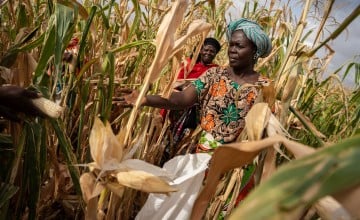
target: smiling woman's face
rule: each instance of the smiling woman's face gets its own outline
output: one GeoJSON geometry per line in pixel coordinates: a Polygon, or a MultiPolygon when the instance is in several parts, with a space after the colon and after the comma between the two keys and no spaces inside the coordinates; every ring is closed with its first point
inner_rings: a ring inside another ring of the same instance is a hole
{"type": "Polygon", "coordinates": [[[242,30],[238,30],[234,32],[233,33],[229,42],[228,52],[229,62],[230,67],[234,68],[235,69],[244,69],[254,65],[255,64],[254,57],[256,51],[256,47],[246,36],[242,30]]]}
{"type": "Polygon", "coordinates": [[[200,51],[201,61],[202,63],[207,65],[212,63],[217,53],[217,51],[215,47],[213,45],[207,44],[202,47],[200,51]]]}

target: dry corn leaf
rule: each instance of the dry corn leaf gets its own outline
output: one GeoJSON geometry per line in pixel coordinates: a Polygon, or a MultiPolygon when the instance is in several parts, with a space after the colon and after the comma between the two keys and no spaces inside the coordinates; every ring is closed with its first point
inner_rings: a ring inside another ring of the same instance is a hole
{"type": "MultiPolygon", "coordinates": [[[[258,149],[254,149],[248,148],[244,151],[244,150],[239,153],[239,150],[229,146],[221,146],[215,150],[210,164],[209,171],[204,188],[200,193],[194,204],[192,213],[191,218],[193,220],[198,219],[202,219],[203,214],[207,207],[216,190],[216,187],[220,179],[222,174],[231,169],[238,167],[242,167],[243,165],[251,163],[255,157],[260,151],[262,148],[258,149]],[[231,158],[231,160],[228,159],[231,158]]],[[[245,144],[249,144],[254,142],[244,143],[245,144]]]]}
{"type": "Polygon", "coordinates": [[[270,118],[271,112],[269,108],[267,103],[257,103],[250,110],[245,118],[246,130],[249,140],[249,141],[260,140],[263,135],[264,130],[266,127],[270,118]]]}
{"type": "Polygon", "coordinates": [[[289,112],[288,110],[295,90],[297,86],[298,82],[298,65],[294,65],[296,66],[292,67],[285,86],[283,90],[283,93],[281,99],[281,104],[282,106],[280,114],[280,122],[283,124],[285,124],[286,119],[289,112]]]}
{"type": "Polygon", "coordinates": [[[293,153],[295,152],[297,156],[302,156],[307,155],[310,151],[314,151],[310,148],[304,145],[294,142],[288,140],[282,136],[278,135],[272,137],[266,138],[262,140],[243,143],[235,143],[224,145],[216,149],[213,155],[212,160],[210,164],[209,171],[205,186],[201,192],[196,200],[194,205],[191,220],[201,219],[204,212],[210,200],[214,194],[216,189],[216,186],[222,174],[232,169],[243,166],[252,162],[255,157],[257,156],[260,151],[275,144],[282,143],[293,153]]]}
{"type": "Polygon", "coordinates": [[[311,132],[317,136],[318,137],[322,139],[326,139],[326,136],[320,132],[310,120],[309,118],[304,115],[299,111],[297,111],[294,107],[293,111],[295,111],[297,116],[301,121],[301,122],[305,124],[307,128],[311,130],[311,132]]]}
{"type": "Polygon", "coordinates": [[[97,183],[94,176],[90,173],[84,173],[80,178],[80,184],[83,196],[83,198],[87,206],[85,210],[85,219],[90,220],[96,220],[96,217],[98,212],[97,210],[98,196],[104,188],[101,184],[97,183]]]}
{"type": "Polygon", "coordinates": [[[155,1],[150,4],[148,0],[139,0],[139,4],[150,7],[157,10],[164,11],[168,8],[167,7],[166,5],[162,5],[162,4],[159,0],[156,5],[155,1]]]}
{"type": "Polygon", "coordinates": [[[127,123],[126,128],[123,145],[127,145],[131,135],[131,130],[133,129],[133,125],[135,121],[136,115],[140,106],[141,101],[145,95],[148,90],[150,84],[157,80],[161,72],[161,71],[168,61],[173,51],[174,45],[174,40],[177,28],[181,23],[188,4],[186,0],[177,0],[172,6],[170,11],[165,15],[157,33],[155,42],[156,46],[156,51],[154,59],[151,65],[143,83],[143,86],[140,92],[137,100],[133,108],[127,123]]]}
{"type": "Polygon", "coordinates": [[[117,182],[108,182],[104,183],[104,186],[110,190],[110,191],[114,193],[119,197],[121,198],[124,192],[125,186],[122,185],[117,182]]]}
{"type": "Polygon", "coordinates": [[[177,53],[178,50],[181,49],[188,39],[199,34],[201,34],[203,40],[207,36],[212,26],[212,25],[201,20],[194,20],[189,26],[189,27],[186,34],[175,41],[173,50],[173,54],[177,53]]]}
{"type": "Polygon", "coordinates": [[[358,185],[342,191],[333,195],[335,199],[341,203],[346,209],[346,210],[350,212],[352,216],[357,217],[355,218],[360,219],[360,210],[358,204],[359,204],[360,192],[360,185],[358,185]]]}
{"type": "Polygon", "coordinates": [[[104,188],[101,184],[97,183],[95,178],[93,174],[89,173],[85,173],[80,176],[80,184],[83,196],[85,203],[87,203],[93,198],[98,196],[104,188]]]}
{"type": "Polygon", "coordinates": [[[103,124],[99,118],[95,118],[94,124],[90,134],[89,142],[91,155],[96,164],[98,169],[105,170],[109,170],[113,169],[113,166],[120,163],[122,159],[123,152],[121,151],[123,150],[116,136],[115,136],[109,123],[103,124]]]}
{"type": "Polygon", "coordinates": [[[125,166],[130,169],[136,170],[143,171],[148,173],[159,177],[166,178],[169,176],[170,176],[168,172],[161,168],[146,162],[138,159],[128,159],[130,160],[125,160],[121,163],[125,166]]]}
{"type": "Polygon", "coordinates": [[[12,84],[14,84],[18,85],[22,87],[28,87],[31,83],[32,74],[33,74],[37,65],[37,63],[31,54],[27,53],[19,53],[16,60],[16,69],[14,72],[12,84]]]}
{"type": "MultiPolygon", "coordinates": [[[[245,118],[245,122],[246,126],[245,127],[248,138],[249,141],[253,141],[261,139],[269,121],[271,114],[270,110],[267,103],[256,103],[251,109],[245,118]]],[[[261,156],[258,157],[257,167],[262,169],[256,169],[254,174],[256,181],[256,185],[264,175],[266,179],[269,174],[269,170],[274,170],[275,161],[273,156],[276,155],[274,149],[268,149],[272,152],[262,152],[266,155],[265,157],[261,156]]]]}
{"type": "Polygon", "coordinates": [[[177,191],[177,189],[171,186],[166,182],[158,177],[140,170],[131,170],[124,172],[120,172],[116,174],[116,177],[119,183],[125,186],[129,187],[146,192],[157,193],[164,193],[173,192],[177,191]]]}
{"type": "MultiPolygon", "coordinates": [[[[263,136],[265,130],[268,137],[277,135],[288,136],[289,135],[276,118],[271,112],[269,108],[267,103],[256,103],[251,109],[247,115],[245,119],[246,123],[246,130],[248,137],[250,141],[255,140],[260,140],[263,136]]],[[[276,152],[277,152],[284,157],[290,160],[280,148],[280,144],[274,144],[273,148],[267,149],[264,163],[261,176],[261,181],[266,180],[276,169],[275,163],[276,161],[276,152]]]]}
{"type": "MultiPolygon", "coordinates": [[[[288,159],[286,160],[290,160],[290,159],[280,148],[280,144],[276,143],[275,143],[272,148],[268,148],[264,163],[263,172],[261,178],[262,182],[267,180],[276,170],[276,154],[279,153],[282,157],[288,159]]],[[[268,137],[276,136],[277,135],[286,136],[290,136],[280,123],[273,114],[271,114],[269,119],[268,124],[266,127],[266,133],[268,137]]]]}
{"type": "MultiPolygon", "coordinates": [[[[192,37],[200,34],[202,35],[201,37],[202,41],[205,39],[209,32],[212,26],[212,25],[201,20],[194,20],[189,26],[186,35],[183,36],[176,40],[171,57],[175,56],[181,49],[185,44],[188,39],[192,37]]],[[[191,60],[190,66],[189,67],[189,71],[193,68],[196,62],[196,56],[197,58],[201,48],[202,47],[197,47],[193,57],[191,60]]],[[[185,76],[188,76],[186,75],[190,72],[185,72],[185,76]]]]}
{"type": "Polygon", "coordinates": [[[145,6],[149,6],[149,1],[147,0],[139,0],[139,4],[141,4],[145,6]]]}
{"type": "MultiPolygon", "coordinates": [[[[100,119],[96,118],[89,138],[91,154],[95,162],[87,164],[93,171],[95,167],[101,171],[97,178],[101,178],[105,175],[112,175],[117,177],[118,183],[108,182],[104,183],[104,185],[117,195],[121,195],[123,192],[123,186],[126,186],[147,192],[162,193],[166,193],[176,191],[176,189],[160,178],[158,176],[164,177],[169,176],[164,170],[160,168],[141,160],[133,159],[129,159],[122,161],[122,156],[123,154],[122,147],[119,142],[119,135],[118,137],[113,134],[110,124],[106,122],[105,126],[100,119]]],[[[89,188],[96,182],[95,177],[91,178],[88,174],[82,176],[82,183],[87,191],[84,197],[89,198],[89,188]]]]}
{"type": "MultiPolygon", "coordinates": [[[[276,117],[272,114],[271,113],[268,124],[266,128],[266,133],[268,137],[279,135],[286,137],[291,137],[291,136],[281,124],[276,117]]],[[[288,160],[290,160],[290,158],[280,149],[280,145],[279,144],[275,144],[273,147],[280,155],[288,160]]]]}
{"type": "Polygon", "coordinates": [[[4,80],[4,84],[11,84],[13,78],[13,74],[12,70],[3,66],[0,66],[0,77],[3,79],[0,79],[0,81],[4,80]]]}
{"type": "Polygon", "coordinates": [[[346,220],[351,220],[352,218],[346,210],[342,207],[340,203],[336,201],[333,197],[329,196],[326,196],[314,205],[317,212],[321,219],[334,220],[339,220],[337,219],[346,220]]]}
{"type": "Polygon", "coordinates": [[[155,42],[156,44],[156,52],[154,60],[151,65],[149,71],[149,80],[152,84],[159,76],[161,72],[161,69],[165,66],[169,59],[173,51],[176,31],[183,19],[183,16],[187,8],[188,4],[186,0],[179,0],[173,3],[170,13],[166,14],[158,30],[155,42]]]}
{"type": "MultiPolygon", "coordinates": [[[[268,181],[264,185],[260,186],[253,192],[249,196],[244,202],[233,214],[232,219],[240,219],[248,217],[252,219],[262,219],[266,216],[269,219],[300,219],[303,212],[307,207],[327,195],[330,195],[348,187],[359,186],[358,169],[356,167],[357,161],[356,159],[360,153],[358,150],[359,136],[354,136],[330,147],[321,149],[309,156],[296,161],[293,161],[281,167],[277,173],[268,181]]],[[[328,219],[327,216],[339,216],[335,219],[348,219],[349,214],[341,207],[333,202],[329,203],[325,197],[326,200],[321,200],[315,207],[319,209],[319,213],[326,213],[321,219],[328,219]],[[346,213],[346,215],[338,214],[339,208],[342,208],[341,212],[346,213]],[[319,203],[326,211],[320,209],[319,203]]],[[[281,138],[278,140],[286,146],[297,145],[297,143],[281,138]]]]}

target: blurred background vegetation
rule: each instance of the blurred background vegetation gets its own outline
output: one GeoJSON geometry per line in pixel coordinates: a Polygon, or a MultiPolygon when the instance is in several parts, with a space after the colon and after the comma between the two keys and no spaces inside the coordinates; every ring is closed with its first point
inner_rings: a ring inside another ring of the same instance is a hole
{"type": "MultiPolygon", "coordinates": [[[[0,134],[0,219],[57,219],[61,218],[80,219],[84,217],[85,205],[81,196],[79,177],[87,169],[77,165],[91,162],[89,151],[89,133],[95,117],[100,115],[101,119],[110,121],[115,133],[125,128],[129,118],[131,109],[117,107],[112,100],[120,87],[141,88],[158,46],[154,41],[159,27],[165,15],[169,10],[173,1],[163,0],[148,1],[144,0],[86,0],[79,2],[73,0],[43,1],[24,1],[2,0],[0,4],[1,21],[0,40],[0,64],[1,82],[35,88],[46,97],[67,108],[60,119],[45,119],[27,120],[20,124],[6,122],[4,131],[0,134]],[[69,59],[64,59],[64,53],[73,53],[69,59]]],[[[291,8],[286,4],[274,8],[276,1],[272,0],[261,6],[255,0],[251,5],[248,1],[240,11],[240,16],[258,21],[270,35],[273,45],[273,51],[269,57],[259,60],[257,67],[258,71],[274,80],[276,87],[276,105],[279,110],[277,116],[281,123],[296,140],[307,145],[320,148],[358,134],[360,118],[360,64],[354,61],[340,67],[345,75],[354,74],[355,87],[351,89],[345,88],[338,70],[323,77],[334,53],[328,43],[336,38],[360,13],[359,5],[342,21],[338,21],[337,28],[324,39],[319,38],[310,46],[303,43],[310,33],[304,31],[310,8],[320,1],[299,1],[302,13],[298,21],[294,21],[291,8]],[[326,51],[321,58],[316,53],[320,48],[326,51]]],[[[168,130],[168,124],[160,121],[158,110],[145,107],[136,112],[137,119],[132,129],[128,147],[139,146],[135,157],[159,165],[165,145],[162,141],[168,130]]],[[[183,36],[189,25],[196,19],[201,19],[212,25],[211,35],[221,41],[222,49],[215,61],[220,65],[227,65],[226,23],[225,16],[233,2],[228,0],[191,0],[181,24],[175,33],[177,37],[183,36]]],[[[111,193],[103,193],[97,208],[104,218],[132,219],[146,198],[146,194],[127,189],[122,198],[115,199],[111,193]]],[[[177,71],[174,58],[170,60],[151,87],[150,93],[165,94],[177,71]]],[[[316,11],[322,19],[317,28],[311,31],[321,35],[326,21],[333,18],[329,17],[334,0],[323,1],[324,10],[316,11]]],[[[182,59],[194,50],[194,45],[201,45],[201,35],[189,38],[182,50],[182,59]]]]}

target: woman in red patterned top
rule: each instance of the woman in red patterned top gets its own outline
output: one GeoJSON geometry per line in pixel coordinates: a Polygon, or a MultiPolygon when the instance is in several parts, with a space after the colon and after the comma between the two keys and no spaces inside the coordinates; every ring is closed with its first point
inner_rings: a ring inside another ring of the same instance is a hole
{"type": "MultiPolygon", "coordinates": [[[[183,79],[194,80],[201,76],[205,72],[209,69],[213,67],[217,67],[217,64],[212,63],[218,52],[220,51],[221,47],[220,43],[214,38],[209,37],[204,40],[203,45],[200,50],[199,55],[193,68],[191,68],[191,58],[188,58],[179,72],[178,76],[178,80],[179,85],[174,89],[180,91],[187,86],[190,81],[182,81],[183,79]]],[[[177,145],[187,132],[191,132],[198,125],[197,108],[197,104],[191,107],[184,110],[178,111],[170,111],[169,118],[171,123],[170,128],[171,133],[173,142],[172,142],[171,146],[174,146],[174,150],[167,147],[163,155],[162,163],[173,157],[173,154],[178,150],[177,145]]],[[[168,111],[165,109],[161,109],[160,113],[164,119],[168,111]]]]}
{"type": "Polygon", "coordinates": [[[218,66],[217,64],[212,63],[218,52],[220,51],[221,47],[219,42],[214,38],[209,37],[205,39],[196,62],[192,69],[190,71],[191,58],[187,58],[183,68],[179,71],[178,78],[179,79],[195,79],[201,76],[204,72],[210,68],[218,66]]]}
{"type": "MultiPolygon", "coordinates": [[[[191,61],[192,57],[187,58],[185,63],[183,63],[183,67],[179,71],[177,79],[179,80],[178,86],[174,89],[178,90],[182,90],[186,84],[187,83],[181,82],[181,81],[185,79],[192,80],[196,79],[201,76],[204,72],[213,67],[217,67],[219,65],[212,63],[215,58],[218,52],[220,51],[221,47],[220,43],[214,38],[210,37],[207,38],[206,37],[200,51],[195,64],[191,69],[191,61]]],[[[161,114],[164,118],[166,115],[166,111],[161,111],[161,114]]]]}

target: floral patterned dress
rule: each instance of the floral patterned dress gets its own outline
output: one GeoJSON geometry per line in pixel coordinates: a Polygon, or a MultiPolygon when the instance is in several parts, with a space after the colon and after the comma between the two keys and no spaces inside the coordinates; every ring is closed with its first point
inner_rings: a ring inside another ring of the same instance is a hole
{"type": "Polygon", "coordinates": [[[216,67],[210,69],[193,83],[197,91],[200,108],[201,127],[204,130],[199,141],[198,152],[208,152],[222,144],[234,141],[242,131],[245,125],[245,117],[254,103],[260,91],[261,87],[269,85],[270,80],[264,77],[260,76],[258,80],[255,84],[248,84],[240,85],[229,78],[229,74],[226,68],[222,67],[216,67]]]}

